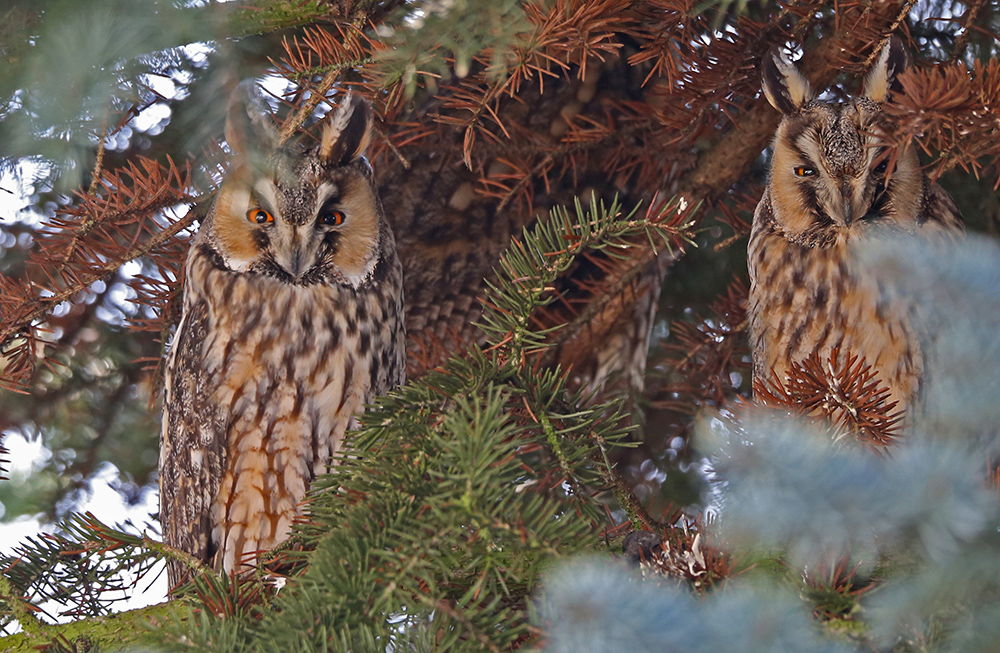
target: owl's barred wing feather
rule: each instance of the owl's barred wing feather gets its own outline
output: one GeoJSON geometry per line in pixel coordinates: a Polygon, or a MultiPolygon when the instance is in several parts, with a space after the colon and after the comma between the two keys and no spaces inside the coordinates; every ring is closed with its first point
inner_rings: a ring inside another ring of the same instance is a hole
{"type": "Polygon", "coordinates": [[[964,220],[952,197],[936,183],[927,183],[920,219],[922,229],[935,233],[939,232],[943,235],[955,236],[964,232],[964,220]]]}
{"type": "MultiPolygon", "coordinates": [[[[167,371],[159,466],[161,519],[164,541],[202,560],[208,560],[212,555],[210,508],[217,492],[226,460],[225,419],[212,398],[214,389],[199,364],[202,359],[200,350],[208,335],[208,307],[203,301],[187,307],[172,344],[167,371]]],[[[176,581],[182,577],[182,570],[174,568],[170,577],[176,581]]]]}

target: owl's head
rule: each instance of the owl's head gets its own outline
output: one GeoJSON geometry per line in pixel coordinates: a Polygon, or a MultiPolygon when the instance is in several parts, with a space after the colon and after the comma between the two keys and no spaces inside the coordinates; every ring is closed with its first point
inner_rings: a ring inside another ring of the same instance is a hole
{"type": "Polygon", "coordinates": [[[226,127],[226,139],[235,156],[210,213],[199,233],[199,241],[212,249],[223,266],[235,272],[265,275],[294,285],[339,284],[357,288],[366,282],[392,242],[375,187],[371,167],[363,155],[370,139],[371,111],[364,99],[350,95],[324,121],[318,142],[309,146],[293,142],[279,147],[272,121],[254,86],[244,83],[231,101],[226,127]]]}
{"type": "Polygon", "coordinates": [[[840,104],[817,100],[806,78],[774,49],[763,61],[763,89],[769,103],[784,114],[774,140],[769,185],[770,199],[776,225],[789,240],[808,246],[829,246],[878,223],[907,228],[916,220],[922,191],[922,177],[915,151],[892,148],[885,138],[886,121],[881,108],[888,96],[896,74],[906,67],[909,57],[901,41],[894,35],[883,48],[866,78],[861,95],[846,103],[840,104]]]}

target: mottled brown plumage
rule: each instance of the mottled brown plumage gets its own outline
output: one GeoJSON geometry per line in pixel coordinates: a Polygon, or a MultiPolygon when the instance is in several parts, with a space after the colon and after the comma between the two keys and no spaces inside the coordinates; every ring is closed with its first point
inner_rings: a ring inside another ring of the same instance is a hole
{"type": "Polygon", "coordinates": [[[825,360],[835,348],[862,356],[890,391],[889,400],[898,402],[897,409],[910,407],[918,397],[926,363],[913,316],[916,308],[904,297],[894,296],[852,258],[851,247],[864,238],[883,237],[886,232],[960,234],[962,221],[949,195],[926,178],[912,149],[894,151],[885,140],[886,122],[881,110],[895,75],[906,65],[907,52],[894,36],[882,50],[867,78],[861,96],[841,105],[815,100],[807,80],[791,65],[772,52],[764,61],[764,91],[772,105],[785,115],[776,132],[768,186],[756,210],[747,254],[751,283],[749,302],[750,333],[755,378],[768,379],[772,371],[783,381],[792,362],[801,361],[815,351],[825,360]]]}
{"type": "MultiPolygon", "coordinates": [[[[307,149],[294,144],[277,148],[259,100],[251,92],[249,102],[235,102],[227,128],[227,141],[236,154],[226,179],[189,252],[185,270],[183,315],[168,357],[160,458],[161,517],[165,542],[230,573],[286,538],[311,480],[325,470],[363,404],[403,382],[405,365],[401,267],[364,152],[370,128],[370,109],[360,98],[347,99],[326,123],[319,144],[307,149]]],[[[183,577],[180,568],[171,568],[172,583],[183,577]]]]}

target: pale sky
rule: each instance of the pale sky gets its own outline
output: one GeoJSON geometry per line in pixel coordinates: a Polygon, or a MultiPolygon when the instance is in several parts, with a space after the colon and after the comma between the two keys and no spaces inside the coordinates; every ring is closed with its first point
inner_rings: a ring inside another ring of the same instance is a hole
{"type": "MultiPolygon", "coordinates": [[[[152,521],[152,516],[158,509],[158,492],[155,488],[142,494],[142,501],[130,507],[109,484],[118,478],[118,470],[111,465],[101,467],[90,483],[90,497],[78,507],[78,512],[91,512],[104,523],[113,526],[129,520],[137,526],[136,532],[141,532],[141,525],[152,521]]],[[[43,462],[50,454],[39,441],[29,443],[18,433],[8,433],[4,438],[4,445],[10,452],[10,475],[12,482],[22,478],[43,462]]],[[[133,609],[161,602],[165,599],[167,588],[167,579],[161,565],[140,581],[129,600],[116,604],[115,609],[120,611],[133,609]]],[[[0,521],[0,555],[10,555],[15,547],[27,537],[54,530],[51,524],[43,527],[38,517],[21,517],[13,521],[0,521]]],[[[59,614],[59,605],[49,603],[41,606],[51,615],[59,614]]]]}

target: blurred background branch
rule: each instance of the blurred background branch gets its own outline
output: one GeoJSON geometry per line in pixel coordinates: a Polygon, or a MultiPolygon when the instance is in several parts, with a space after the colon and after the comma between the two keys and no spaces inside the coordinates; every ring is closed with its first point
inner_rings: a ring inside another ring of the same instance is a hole
{"type": "MultiPolygon", "coordinates": [[[[566,372],[566,393],[583,390],[594,404],[624,398],[631,414],[630,444],[605,453],[647,521],[677,525],[719,505],[706,454],[690,444],[696,417],[750,395],[750,363],[745,339],[745,238],[765,181],[766,150],[779,117],[758,94],[760,60],[772,45],[790,46],[813,85],[835,98],[858,87],[867,62],[891,29],[902,36],[917,60],[888,106],[901,142],[912,142],[961,208],[971,231],[999,233],[997,8],[986,0],[757,2],[674,0],[337,0],[220,2],[195,0],[8,0],[0,10],[0,387],[0,427],[11,464],[0,462],[2,521],[34,520],[51,528],[109,485],[155,529],[159,363],[179,314],[180,275],[189,242],[227,165],[221,130],[229,91],[243,78],[258,78],[282,129],[309,143],[312,127],[348,88],[371,98],[378,117],[371,157],[405,270],[410,377],[418,379],[468,347],[486,346],[481,301],[511,240],[563,215],[557,207],[640,206],[637,216],[655,216],[667,197],[681,201],[676,237],[665,247],[640,232],[622,246],[584,252],[545,285],[545,303],[532,311],[526,329],[545,336],[541,365],[566,372]]],[[[674,543],[659,568],[739,571],[707,553],[704,521],[690,521],[691,528],[656,536],[674,543]]],[[[629,530],[629,507],[607,499],[611,541],[629,530]]],[[[895,434],[876,404],[870,421],[885,441],[895,434]]],[[[833,586],[848,587],[846,568],[830,565],[833,586]]],[[[965,424],[961,402],[941,424],[965,424]]]]}

